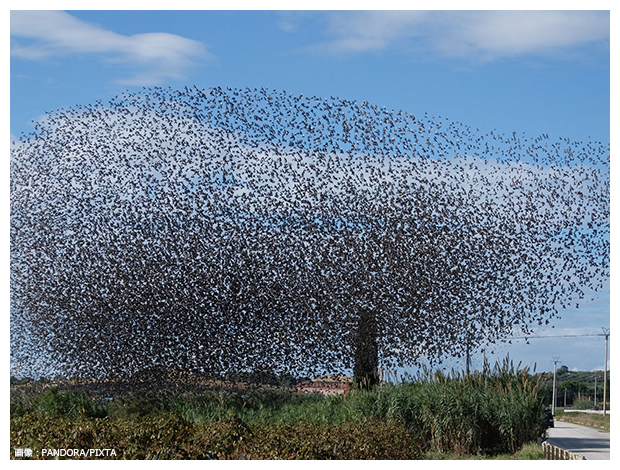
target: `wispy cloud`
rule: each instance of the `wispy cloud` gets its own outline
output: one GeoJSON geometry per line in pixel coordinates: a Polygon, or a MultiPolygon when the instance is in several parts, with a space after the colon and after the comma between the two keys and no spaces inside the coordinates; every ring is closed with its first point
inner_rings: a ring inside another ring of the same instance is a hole
{"type": "Polygon", "coordinates": [[[425,11],[370,11],[366,12],[336,12],[328,15],[328,34],[336,38],[322,45],[328,52],[337,53],[376,51],[395,45],[400,41],[422,36],[425,34],[422,27],[429,22],[432,13],[425,11]]]}
{"type": "Polygon", "coordinates": [[[133,75],[117,80],[125,85],[157,85],[169,78],[177,79],[183,78],[188,68],[195,64],[198,59],[209,57],[210,54],[200,42],[172,34],[158,32],[125,36],[99,27],[61,11],[11,11],[11,56],[34,60],[40,60],[55,56],[61,56],[85,54],[98,56],[103,60],[128,66],[133,71],[133,75]]]}
{"type": "Polygon", "coordinates": [[[553,54],[581,46],[588,43],[608,41],[610,36],[610,17],[608,12],[602,11],[366,11],[362,12],[331,12],[325,15],[327,42],[313,45],[313,49],[332,54],[341,54],[377,51],[389,48],[413,48],[451,57],[488,61],[504,57],[553,54]]]}

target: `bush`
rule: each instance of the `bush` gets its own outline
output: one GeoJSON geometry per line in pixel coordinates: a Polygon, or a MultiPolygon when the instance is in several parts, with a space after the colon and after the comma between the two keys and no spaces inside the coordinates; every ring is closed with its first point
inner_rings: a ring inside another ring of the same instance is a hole
{"type": "Polygon", "coordinates": [[[469,454],[486,453],[515,452],[528,442],[534,441],[546,431],[543,421],[545,414],[544,397],[540,390],[541,375],[536,381],[532,379],[527,368],[521,370],[515,369],[512,363],[505,362],[502,366],[498,364],[490,374],[473,374],[467,375],[424,372],[404,387],[391,387],[382,399],[390,402],[376,408],[378,412],[387,409],[386,417],[390,420],[400,422],[422,442],[427,442],[427,451],[453,452],[469,454]]]}
{"type": "Polygon", "coordinates": [[[123,458],[242,458],[369,458],[410,458],[421,453],[446,453],[458,455],[513,453],[544,434],[545,399],[540,390],[541,375],[535,380],[526,369],[520,370],[506,363],[489,373],[462,375],[424,372],[404,385],[382,385],[371,390],[353,390],[347,395],[324,397],[318,394],[301,394],[269,387],[211,391],[201,394],[174,394],[169,391],[155,391],[121,396],[106,404],[99,403],[82,394],[59,393],[57,388],[50,389],[28,402],[11,401],[11,447],[30,447],[18,444],[35,438],[39,431],[39,442],[50,441],[72,446],[71,439],[100,444],[122,451],[123,458]]]}
{"type": "Polygon", "coordinates": [[[246,458],[259,459],[344,459],[351,460],[390,459],[415,459],[421,457],[420,447],[402,426],[381,422],[363,423],[356,421],[345,423],[341,426],[308,424],[301,421],[296,423],[257,424],[254,428],[254,439],[247,442],[234,453],[230,458],[242,458],[244,453],[246,458]]]}
{"type": "Polygon", "coordinates": [[[573,404],[572,408],[578,410],[589,410],[594,409],[594,404],[593,400],[585,399],[581,400],[575,400],[573,404]]]}
{"type": "Polygon", "coordinates": [[[166,414],[170,411],[172,396],[164,391],[156,391],[152,392],[140,392],[128,395],[118,397],[111,401],[108,406],[108,410],[110,417],[116,420],[125,420],[134,421],[149,417],[155,417],[162,414],[166,414]]]}
{"type": "Polygon", "coordinates": [[[93,402],[86,394],[82,393],[75,394],[71,392],[60,393],[57,387],[52,387],[32,401],[32,410],[39,412],[59,416],[66,416],[72,418],[83,417],[103,417],[107,415],[107,410],[104,404],[93,402]]]}
{"type": "Polygon", "coordinates": [[[359,422],[350,422],[341,426],[329,425],[312,425],[301,421],[297,423],[273,423],[259,422],[249,425],[232,414],[220,421],[201,424],[190,423],[175,416],[150,418],[137,422],[133,421],[121,422],[98,418],[84,418],[72,419],[42,414],[28,414],[11,419],[11,447],[28,447],[34,450],[33,458],[42,459],[41,449],[84,449],[97,448],[114,449],[117,459],[357,459],[414,459],[420,456],[420,448],[402,426],[377,422],[369,426],[359,422]]]}

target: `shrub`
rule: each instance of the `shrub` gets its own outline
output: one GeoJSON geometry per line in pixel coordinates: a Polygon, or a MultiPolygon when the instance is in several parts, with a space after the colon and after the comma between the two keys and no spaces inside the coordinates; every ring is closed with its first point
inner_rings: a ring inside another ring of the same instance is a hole
{"type": "Polygon", "coordinates": [[[572,407],[573,409],[582,410],[589,410],[594,409],[594,404],[593,400],[587,399],[584,399],[580,400],[575,400],[572,407]]]}
{"type": "Polygon", "coordinates": [[[488,373],[460,374],[425,371],[404,385],[382,385],[371,390],[353,390],[347,395],[324,397],[318,394],[296,394],[292,391],[267,387],[211,391],[201,394],[174,394],[168,391],[154,391],[117,397],[106,406],[83,394],[61,393],[53,387],[26,403],[12,400],[11,441],[12,447],[33,446],[33,439],[70,446],[76,441],[116,448],[126,458],[252,458],[410,458],[421,453],[444,453],[457,455],[515,453],[526,443],[534,441],[544,433],[545,400],[540,390],[541,375],[535,380],[526,369],[520,370],[507,362],[488,373]]]}
{"type": "Polygon", "coordinates": [[[52,387],[43,393],[38,397],[34,398],[32,404],[32,409],[39,412],[54,415],[66,416],[72,418],[83,416],[90,417],[103,417],[107,415],[107,408],[102,404],[94,401],[84,393],[75,394],[71,392],[60,393],[57,387],[52,387]]]}
{"type": "Polygon", "coordinates": [[[111,421],[99,418],[84,418],[70,419],[66,417],[27,413],[11,420],[11,447],[28,447],[34,450],[34,459],[42,459],[41,449],[106,448],[115,450],[117,459],[346,459],[414,459],[420,456],[419,446],[402,426],[376,422],[370,426],[360,422],[350,422],[340,426],[308,424],[302,421],[295,423],[275,423],[259,422],[249,425],[232,414],[220,421],[200,425],[188,422],[175,416],[148,418],[141,421],[111,421]]]}

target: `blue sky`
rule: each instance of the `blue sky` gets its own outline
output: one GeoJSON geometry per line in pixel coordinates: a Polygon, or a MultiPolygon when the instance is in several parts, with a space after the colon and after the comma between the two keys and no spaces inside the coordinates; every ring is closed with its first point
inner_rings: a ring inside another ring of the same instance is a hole
{"type": "Polygon", "coordinates": [[[533,136],[543,133],[609,142],[609,14],[605,12],[517,11],[474,12],[442,11],[373,12],[173,11],[114,11],[31,12],[14,14],[11,20],[11,132],[16,135],[30,130],[31,121],[47,111],[100,99],[105,100],[128,88],[156,85],[178,87],[186,85],[267,88],[324,97],[334,96],[358,100],[418,114],[427,112],[482,129],[510,133],[515,130],[533,136]]]}
{"type": "MultiPolygon", "coordinates": [[[[151,86],[265,88],[297,94],[347,98],[416,114],[426,113],[466,124],[483,132],[522,133],[531,138],[547,133],[552,140],[560,137],[610,143],[610,11],[557,11],[557,1],[526,3],[549,11],[238,11],[16,11],[11,13],[10,92],[10,130],[12,139],[33,130],[32,124],[50,110],[111,99],[122,91],[151,86]]],[[[597,334],[610,324],[610,299],[608,290],[592,302],[582,304],[579,310],[564,312],[562,319],[552,321],[554,329],[539,330],[539,335],[557,335],[562,337],[513,341],[513,345],[496,348],[497,357],[510,357],[527,365],[537,362],[537,370],[552,370],[551,358],[556,356],[571,369],[588,370],[604,367],[604,339],[574,335],[597,334]]],[[[579,7],[609,9],[612,2],[578,2],[579,7]]],[[[378,8],[385,5],[369,4],[363,7],[378,8]]],[[[287,5],[264,5],[276,9],[287,5]]],[[[460,368],[460,361],[447,362],[460,368]]],[[[344,3],[343,8],[360,7],[344,3]]],[[[140,9],[142,3],[128,5],[140,9]]],[[[20,4],[11,8],[31,7],[20,4]]]]}

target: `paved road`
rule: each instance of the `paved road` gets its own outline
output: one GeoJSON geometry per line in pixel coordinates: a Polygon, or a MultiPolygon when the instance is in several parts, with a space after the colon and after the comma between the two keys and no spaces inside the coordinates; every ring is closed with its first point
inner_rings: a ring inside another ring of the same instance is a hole
{"type": "Polygon", "coordinates": [[[562,422],[555,420],[555,427],[548,430],[548,437],[547,441],[551,444],[582,456],[587,460],[610,460],[610,433],[596,430],[591,428],[570,423],[562,422]]]}

